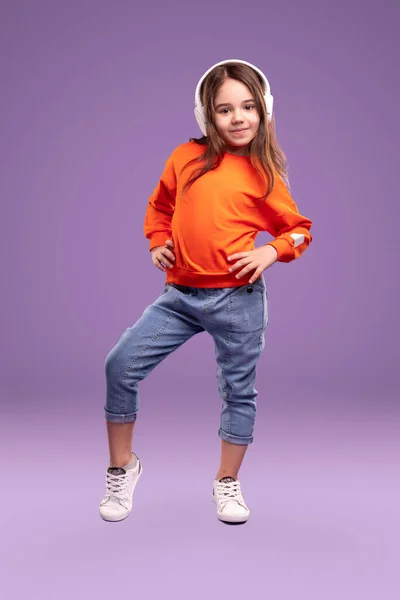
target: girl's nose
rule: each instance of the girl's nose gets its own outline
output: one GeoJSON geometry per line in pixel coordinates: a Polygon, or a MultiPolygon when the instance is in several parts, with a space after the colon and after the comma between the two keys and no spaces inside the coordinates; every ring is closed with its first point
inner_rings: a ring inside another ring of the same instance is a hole
{"type": "Polygon", "coordinates": [[[233,122],[237,123],[239,122],[243,122],[243,117],[242,113],[240,109],[237,110],[233,112],[233,116],[232,118],[233,122]]]}

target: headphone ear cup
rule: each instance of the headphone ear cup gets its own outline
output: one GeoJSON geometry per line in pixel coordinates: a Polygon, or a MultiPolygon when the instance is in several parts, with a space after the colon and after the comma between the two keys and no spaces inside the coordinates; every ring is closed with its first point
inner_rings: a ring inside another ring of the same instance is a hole
{"type": "Polygon", "coordinates": [[[207,136],[207,130],[205,117],[204,113],[204,109],[200,108],[196,106],[194,110],[194,114],[198,125],[200,129],[204,136],[207,136]]]}
{"type": "Polygon", "coordinates": [[[266,108],[268,115],[268,119],[269,123],[272,119],[273,109],[273,96],[271,95],[265,95],[264,98],[265,98],[265,102],[266,108]]]}

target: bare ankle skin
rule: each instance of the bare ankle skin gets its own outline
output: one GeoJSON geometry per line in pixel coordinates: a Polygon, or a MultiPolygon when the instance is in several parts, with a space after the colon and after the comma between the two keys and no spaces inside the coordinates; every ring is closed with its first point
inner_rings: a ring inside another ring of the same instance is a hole
{"type": "Polygon", "coordinates": [[[132,440],[135,422],[127,423],[113,423],[106,420],[110,457],[110,467],[123,467],[130,463],[132,459],[132,440]]]}
{"type": "Polygon", "coordinates": [[[228,476],[237,479],[238,477],[239,470],[243,461],[248,445],[242,445],[234,444],[221,440],[221,464],[216,476],[217,480],[228,476]]]}

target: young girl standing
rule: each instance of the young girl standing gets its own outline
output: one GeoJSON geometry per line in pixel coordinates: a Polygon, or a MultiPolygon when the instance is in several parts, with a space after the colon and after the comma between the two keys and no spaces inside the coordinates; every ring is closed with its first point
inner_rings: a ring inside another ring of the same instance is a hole
{"type": "Polygon", "coordinates": [[[197,333],[207,331],[214,339],[216,353],[218,388],[222,403],[219,433],[221,440],[221,462],[213,484],[213,496],[219,520],[230,522],[246,522],[250,514],[242,494],[238,475],[247,447],[253,440],[257,392],[255,388],[256,365],[264,347],[264,335],[268,321],[266,289],[262,273],[276,261],[288,262],[299,257],[311,242],[311,221],[299,213],[288,189],[285,158],[276,141],[272,111],[273,100],[268,81],[263,73],[246,61],[230,60],[219,63],[207,71],[199,81],[195,97],[195,117],[204,136],[178,146],[167,160],[162,176],[148,203],[144,227],[154,265],[166,274],[166,284],[163,292],[134,325],[126,330],[106,358],[106,397],[105,412],[110,454],[110,466],[106,473],[106,490],[100,505],[100,516],[107,521],[120,521],[131,513],[133,491],[142,473],[142,463],[132,451],[132,435],[138,412],[138,384],[166,357],[197,333]],[[262,247],[253,248],[259,231],[268,231],[274,239],[262,247]]]}

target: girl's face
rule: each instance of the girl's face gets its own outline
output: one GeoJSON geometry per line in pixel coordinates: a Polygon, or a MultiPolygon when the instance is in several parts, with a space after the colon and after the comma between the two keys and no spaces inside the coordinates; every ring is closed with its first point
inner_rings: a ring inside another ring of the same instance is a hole
{"type": "Polygon", "coordinates": [[[227,78],[220,87],[215,99],[214,106],[214,118],[216,127],[219,134],[226,144],[228,151],[235,154],[244,155],[248,154],[248,145],[255,137],[259,128],[260,118],[251,92],[247,86],[238,80],[227,78]]]}

